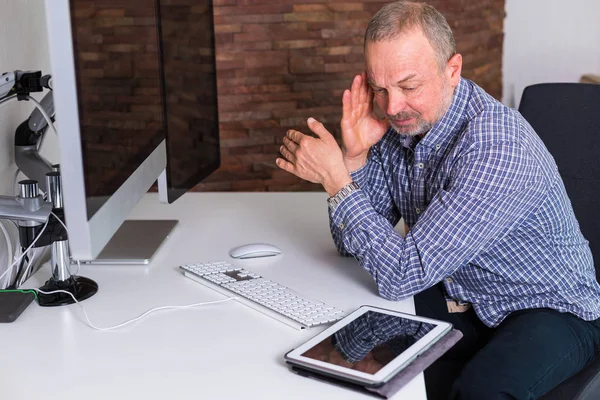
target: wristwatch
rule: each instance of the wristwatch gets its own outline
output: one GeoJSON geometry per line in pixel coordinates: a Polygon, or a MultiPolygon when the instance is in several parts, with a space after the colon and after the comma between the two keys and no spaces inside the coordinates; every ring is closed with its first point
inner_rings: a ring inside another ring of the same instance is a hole
{"type": "Polygon", "coordinates": [[[359,189],[361,187],[357,183],[353,181],[346,185],[341,189],[332,197],[328,198],[328,203],[329,207],[332,211],[348,196],[354,191],[359,189]]]}

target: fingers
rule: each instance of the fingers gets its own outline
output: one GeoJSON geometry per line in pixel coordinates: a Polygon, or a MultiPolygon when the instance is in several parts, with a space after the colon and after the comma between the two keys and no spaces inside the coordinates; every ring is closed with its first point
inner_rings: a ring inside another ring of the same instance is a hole
{"type": "Polygon", "coordinates": [[[284,143],[285,144],[280,147],[280,152],[285,158],[287,160],[291,163],[294,164],[296,163],[296,158],[295,153],[299,147],[296,143],[287,138],[284,138],[284,143]]]}
{"type": "Polygon", "coordinates": [[[314,133],[321,139],[325,141],[328,140],[334,136],[325,128],[323,124],[314,119],[315,118],[310,117],[307,121],[308,126],[310,130],[314,133]]]}
{"type": "Polygon", "coordinates": [[[280,148],[280,153],[285,158],[277,158],[276,163],[279,167],[291,173],[295,174],[295,165],[297,161],[297,158],[295,154],[299,149],[300,147],[299,143],[302,141],[305,136],[300,132],[293,130],[288,130],[285,137],[283,139],[283,144],[280,148]]]}
{"type": "Polygon", "coordinates": [[[318,121],[311,117],[307,121],[309,129],[314,132],[317,137],[308,136],[298,131],[291,129],[287,131],[283,140],[283,144],[280,148],[281,157],[276,159],[276,165],[282,169],[310,182],[316,183],[320,183],[323,177],[323,169],[329,163],[331,152],[337,150],[339,153],[339,147],[332,134],[318,121]]]}
{"type": "Polygon", "coordinates": [[[276,165],[280,168],[290,173],[295,174],[294,166],[290,162],[285,160],[281,158],[277,158],[276,161],[276,165]]]}
{"type": "Polygon", "coordinates": [[[300,132],[291,129],[286,132],[286,135],[283,139],[283,144],[279,149],[281,154],[284,158],[277,158],[276,161],[277,166],[291,173],[296,175],[296,169],[295,165],[297,162],[296,152],[300,149],[300,144],[306,136],[300,132]]]}
{"type": "Polygon", "coordinates": [[[297,143],[287,137],[284,137],[283,139],[283,143],[287,149],[293,153],[295,153],[300,147],[297,143]]]}
{"type": "Polygon", "coordinates": [[[361,75],[362,80],[361,81],[359,96],[359,100],[360,104],[365,104],[368,100],[368,90],[370,89],[370,85],[368,84],[367,79],[366,72],[363,72],[361,75]]]}
{"type": "Polygon", "coordinates": [[[360,75],[356,75],[353,80],[350,90],[345,90],[342,97],[343,112],[342,117],[348,119],[354,117],[358,117],[362,116],[364,112],[370,112],[372,109],[372,104],[373,94],[367,79],[367,75],[364,70],[360,75]]]}
{"type": "Polygon", "coordinates": [[[353,109],[354,108],[358,107],[360,100],[360,94],[362,82],[363,82],[362,75],[356,75],[351,86],[352,102],[353,109]]]}
{"type": "Polygon", "coordinates": [[[351,90],[346,89],[343,94],[342,99],[342,119],[346,118],[350,118],[352,115],[352,95],[350,91],[351,90]]]}
{"type": "Polygon", "coordinates": [[[300,144],[303,139],[305,136],[305,135],[298,131],[291,129],[286,132],[286,137],[292,141],[293,141],[298,144],[300,144]]]}

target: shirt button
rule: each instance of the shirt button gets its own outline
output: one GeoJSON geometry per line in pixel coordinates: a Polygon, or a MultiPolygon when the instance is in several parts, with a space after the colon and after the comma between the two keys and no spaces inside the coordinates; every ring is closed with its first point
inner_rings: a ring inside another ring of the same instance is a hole
{"type": "Polygon", "coordinates": [[[439,150],[441,147],[441,145],[439,144],[436,145],[436,150],[439,150]]]}
{"type": "Polygon", "coordinates": [[[416,208],[415,210],[417,214],[420,214],[421,213],[421,209],[420,208],[416,208]]]}
{"type": "Polygon", "coordinates": [[[453,283],[453,279],[450,277],[448,277],[444,280],[448,283],[453,283]]]}
{"type": "Polygon", "coordinates": [[[339,226],[340,229],[344,229],[345,225],[344,223],[340,223],[339,226]]]}
{"type": "Polygon", "coordinates": [[[424,168],[424,164],[422,163],[418,163],[417,166],[419,169],[423,169],[424,168]]]}

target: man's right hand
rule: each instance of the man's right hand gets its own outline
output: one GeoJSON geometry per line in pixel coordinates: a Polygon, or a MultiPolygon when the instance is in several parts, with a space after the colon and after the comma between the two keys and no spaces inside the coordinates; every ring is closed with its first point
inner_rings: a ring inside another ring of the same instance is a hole
{"type": "Polygon", "coordinates": [[[349,172],[352,172],[362,167],[366,162],[369,149],[380,140],[388,129],[388,122],[377,118],[373,112],[373,93],[367,81],[366,74],[364,71],[361,75],[355,76],[350,90],[345,90],[342,98],[343,108],[343,113],[341,124],[344,162],[349,172]]]}

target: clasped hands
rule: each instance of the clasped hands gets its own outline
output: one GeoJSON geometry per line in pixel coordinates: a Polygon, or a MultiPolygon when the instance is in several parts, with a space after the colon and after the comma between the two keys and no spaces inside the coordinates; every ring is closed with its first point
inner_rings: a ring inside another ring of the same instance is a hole
{"type": "Polygon", "coordinates": [[[277,166],[284,170],[310,182],[321,184],[330,196],[335,195],[339,190],[352,181],[350,173],[362,167],[366,162],[369,149],[383,137],[388,127],[387,121],[378,119],[373,112],[373,94],[364,73],[355,77],[350,90],[345,90],[342,99],[343,112],[341,121],[342,141],[342,149],[337,143],[332,134],[318,121],[311,117],[307,121],[308,127],[317,137],[313,137],[292,129],[288,130],[281,146],[280,151],[283,157],[276,160],[277,166]]]}

